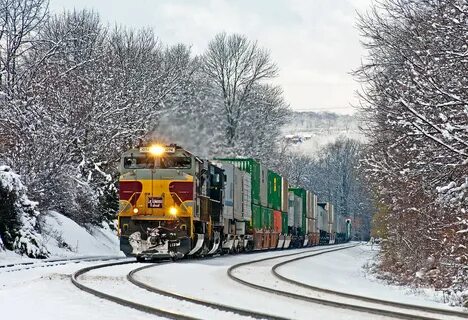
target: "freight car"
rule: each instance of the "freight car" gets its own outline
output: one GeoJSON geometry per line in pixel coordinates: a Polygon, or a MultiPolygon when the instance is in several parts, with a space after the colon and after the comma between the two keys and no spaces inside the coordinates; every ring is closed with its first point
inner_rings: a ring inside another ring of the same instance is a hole
{"type": "Polygon", "coordinates": [[[135,256],[140,260],[152,258],[181,258],[185,256],[197,256],[258,250],[305,247],[313,245],[331,243],[330,239],[335,239],[335,232],[341,241],[347,241],[346,235],[341,237],[342,222],[329,224],[330,206],[317,204],[317,197],[311,192],[301,188],[290,188],[287,180],[254,159],[222,158],[211,161],[201,159],[188,151],[174,144],[164,146],[155,144],[142,146],[129,150],[122,155],[120,163],[119,196],[119,211],[118,220],[121,251],[130,256],[135,256]],[[325,221],[321,215],[328,216],[325,221]]]}

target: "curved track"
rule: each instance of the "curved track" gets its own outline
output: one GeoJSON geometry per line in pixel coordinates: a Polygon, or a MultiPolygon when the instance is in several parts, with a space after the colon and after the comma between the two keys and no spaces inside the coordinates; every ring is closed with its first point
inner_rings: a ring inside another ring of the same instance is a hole
{"type": "Polygon", "coordinates": [[[257,312],[250,310],[239,308],[195,298],[188,296],[164,290],[154,287],[148,285],[136,279],[135,279],[134,275],[138,272],[150,268],[154,268],[156,265],[151,265],[147,266],[144,266],[131,271],[127,276],[127,279],[132,283],[139,287],[151,292],[155,293],[180,300],[183,300],[206,306],[212,308],[223,311],[231,312],[242,316],[246,316],[258,319],[287,320],[285,318],[266,314],[257,312]]]}
{"type": "Polygon", "coordinates": [[[14,263],[0,265],[0,269],[4,269],[6,273],[7,272],[11,272],[32,269],[32,268],[47,267],[63,265],[71,263],[89,262],[98,261],[122,260],[128,258],[119,256],[86,256],[84,257],[80,257],[61,259],[52,259],[33,261],[14,263]]]}
{"type": "Polygon", "coordinates": [[[86,285],[79,282],[78,279],[80,276],[93,270],[96,270],[102,268],[116,266],[125,264],[129,264],[136,263],[136,261],[125,261],[123,262],[117,262],[104,264],[96,266],[92,266],[81,269],[77,271],[72,275],[71,280],[74,285],[80,289],[98,297],[112,302],[154,315],[168,318],[173,319],[193,320],[198,318],[196,318],[177,313],[161,308],[156,308],[149,306],[125,299],[120,298],[103,292],[92,288],[86,285]]]}
{"type": "MultiPolygon", "coordinates": [[[[172,262],[163,263],[148,265],[131,270],[127,275],[127,280],[138,287],[151,292],[157,295],[171,298],[187,302],[199,307],[210,308],[209,310],[233,313],[238,318],[247,318],[279,320],[286,320],[286,318],[276,316],[230,306],[198,299],[188,296],[162,290],[158,288],[152,287],[136,279],[134,275],[140,271],[150,268],[154,268],[158,266],[172,262]]],[[[91,271],[103,268],[135,263],[135,261],[125,261],[123,262],[117,262],[87,267],[79,270],[73,274],[71,279],[74,285],[83,290],[96,296],[119,304],[128,307],[157,316],[174,319],[204,319],[204,317],[199,318],[187,315],[188,313],[176,312],[160,307],[151,306],[133,301],[129,299],[124,299],[93,288],[79,281],[79,277],[91,271]]]]}
{"type": "Polygon", "coordinates": [[[325,299],[319,296],[304,295],[289,291],[276,289],[250,281],[242,279],[234,274],[235,271],[245,266],[249,266],[267,261],[275,260],[289,257],[296,254],[289,254],[250,261],[237,264],[230,267],[227,272],[229,277],[237,282],[250,287],[267,292],[312,303],[316,303],[329,306],[382,316],[404,319],[418,319],[423,320],[446,319],[450,317],[454,319],[468,319],[468,314],[456,311],[433,308],[427,308],[417,305],[405,304],[370,298],[362,296],[349,294],[307,285],[290,279],[278,274],[277,269],[285,264],[323,254],[353,247],[354,245],[330,249],[326,249],[303,256],[283,261],[272,265],[271,270],[273,276],[285,283],[296,287],[306,288],[311,292],[326,293],[330,295],[334,295],[335,299],[325,299]],[[349,298],[348,302],[339,301],[336,297],[344,297],[349,298]],[[384,306],[392,307],[392,310],[382,309],[384,306]],[[363,302],[368,305],[362,305],[363,302]]]}
{"type": "Polygon", "coordinates": [[[300,257],[279,263],[274,265],[271,270],[274,276],[286,282],[305,288],[329,294],[332,294],[340,297],[349,298],[365,302],[369,302],[381,305],[389,306],[407,310],[414,310],[433,313],[434,316],[443,317],[458,317],[468,319],[468,313],[457,311],[417,305],[385,300],[354,294],[338,291],[310,285],[288,278],[278,272],[278,268],[294,262],[309,258],[310,257],[300,257]]]}

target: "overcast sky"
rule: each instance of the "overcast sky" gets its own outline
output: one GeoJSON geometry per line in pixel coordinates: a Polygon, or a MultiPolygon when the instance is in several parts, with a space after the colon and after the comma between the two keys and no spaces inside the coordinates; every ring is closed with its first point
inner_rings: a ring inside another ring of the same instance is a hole
{"type": "Polygon", "coordinates": [[[59,12],[65,9],[82,8],[95,9],[106,22],[136,27],[153,27],[159,38],[166,44],[174,44],[180,42],[192,45],[194,53],[202,53],[215,34],[222,31],[241,33],[254,40],[258,40],[260,45],[270,50],[273,59],[280,68],[280,76],[274,81],[283,88],[287,102],[296,110],[332,111],[342,113],[353,113],[350,105],[356,103],[355,91],[359,86],[348,73],[359,66],[363,51],[359,42],[359,34],[355,27],[356,11],[364,11],[370,6],[371,0],[114,0],[110,1],[98,0],[50,0],[51,12],[59,12]]]}

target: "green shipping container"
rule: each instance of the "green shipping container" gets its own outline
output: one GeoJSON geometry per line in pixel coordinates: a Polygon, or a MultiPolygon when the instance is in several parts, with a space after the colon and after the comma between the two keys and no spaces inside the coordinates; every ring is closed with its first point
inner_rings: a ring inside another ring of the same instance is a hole
{"type": "Polygon", "coordinates": [[[268,207],[273,209],[276,210],[281,210],[282,192],[282,177],[278,174],[273,171],[269,170],[268,171],[268,192],[267,197],[268,207]]]}
{"type": "Polygon", "coordinates": [[[250,158],[217,158],[216,160],[233,164],[241,170],[250,173],[251,177],[251,195],[252,203],[256,205],[260,205],[260,163],[254,159],[250,158]]]}
{"type": "Polygon", "coordinates": [[[305,189],[301,188],[290,188],[289,190],[293,192],[294,194],[302,199],[302,217],[301,230],[300,235],[305,235],[307,232],[307,193],[305,189]]]}
{"type": "Polygon", "coordinates": [[[288,234],[288,213],[286,212],[282,212],[282,233],[284,234],[288,234]]]}
{"type": "Polygon", "coordinates": [[[262,207],[256,205],[252,205],[252,214],[251,227],[255,229],[261,229],[263,226],[263,212],[262,207]]]}
{"type": "Polygon", "coordinates": [[[269,208],[264,207],[260,207],[262,208],[263,216],[263,226],[265,229],[269,229],[273,228],[273,210],[269,208]]]}

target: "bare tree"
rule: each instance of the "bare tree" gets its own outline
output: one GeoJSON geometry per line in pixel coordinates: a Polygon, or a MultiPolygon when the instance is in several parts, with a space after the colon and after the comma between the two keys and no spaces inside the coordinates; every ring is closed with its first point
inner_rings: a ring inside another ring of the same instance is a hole
{"type": "Polygon", "coordinates": [[[47,17],[48,0],[0,0],[0,85],[5,95],[11,100],[22,87],[20,83],[27,80],[26,74],[33,71],[31,66],[26,67],[26,59],[29,53],[35,46],[37,42],[36,34],[40,26],[47,17]]]}
{"type": "Polygon", "coordinates": [[[258,85],[261,81],[275,77],[278,72],[277,66],[271,61],[269,52],[264,49],[259,48],[257,42],[250,41],[244,36],[236,34],[228,35],[224,32],[215,36],[215,38],[209,43],[208,48],[203,58],[204,63],[203,68],[204,72],[211,78],[222,93],[224,104],[224,113],[226,125],[226,137],[228,146],[232,146],[238,134],[238,128],[242,115],[245,104],[255,85],[258,85]]]}
{"type": "Polygon", "coordinates": [[[14,165],[16,161],[13,151],[17,154],[23,152],[22,141],[27,140],[28,136],[33,129],[32,122],[34,114],[26,116],[24,111],[33,109],[27,100],[27,94],[33,74],[41,60],[31,59],[31,55],[39,43],[36,36],[39,29],[47,17],[48,1],[44,0],[0,0],[0,7],[0,161],[14,165]]]}

